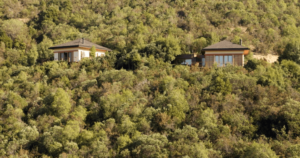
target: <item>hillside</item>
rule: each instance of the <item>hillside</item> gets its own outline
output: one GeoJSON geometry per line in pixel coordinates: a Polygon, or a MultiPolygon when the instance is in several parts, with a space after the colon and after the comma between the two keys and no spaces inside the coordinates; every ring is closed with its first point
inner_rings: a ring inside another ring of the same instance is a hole
{"type": "Polygon", "coordinates": [[[300,2],[288,0],[209,1],[201,0],[35,0],[2,0],[0,6],[0,157],[40,157],[44,158],[57,157],[163,157],[236,158],[240,157],[281,158],[300,157],[300,49],[299,44],[300,2]],[[248,46],[255,55],[251,53],[245,58],[247,64],[243,67],[235,66],[204,68],[171,64],[177,54],[199,53],[202,48],[225,39],[237,43],[241,37],[244,46],[248,46]],[[70,63],[53,61],[53,52],[47,48],[51,46],[83,37],[93,42],[114,50],[101,57],[85,59],[77,63],[70,63]],[[257,60],[258,57],[270,56],[278,53],[278,61],[270,63],[266,60],[257,60]]]}
{"type": "MultiPolygon", "coordinates": [[[[106,46],[122,53],[130,53],[137,51],[144,55],[145,49],[163,39],[172,38],[174,44],[179,46],[180,53],[184,53],[199,52],[203,47],[221,40],[226,39],[236,42],[242,37],[244,45],[250,47],[253,52],[264,54],[275,53],[279,54],[283,52],[285,46],[291,38],[298,39],[300,34],[298,27],[300,20],[298,3],[294,1],[275,0],[265,1],[210,1],[196,0],[184,1],[180,0],[176,1],[132,1],[126,0],[120,1],[113,0],[109,1],[105,0],[82,1],[72,0],[65,1],[51,0],[33,0],[11,1],[6,0],[0,3],[1,7],[1,24],[2,36],[1,40],[6,44],[6,48],[15,48],[19,51],[25,50],[27,52],[38,44],[43,45],[49,45],[56,44],[82,37],[86,38],[101,45],[106,46]]],[[[42,51],[42,48],[37,48],[33,58],[50,58],[49,52],[42,51]]]]}

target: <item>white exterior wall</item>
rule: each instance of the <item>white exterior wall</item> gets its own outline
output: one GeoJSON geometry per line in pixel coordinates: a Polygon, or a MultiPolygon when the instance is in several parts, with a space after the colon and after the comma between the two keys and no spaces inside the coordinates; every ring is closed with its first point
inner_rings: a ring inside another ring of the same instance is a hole
{"type": "Polygon", "coordinates": [[[242,66],[244,66],[244,55],[242,55],[242,66]]]}
{"type": "Polygon", "coordinates": [[[80,56],[77,54],[79,54],[78,51],[74,51],[74,62],[76,62],[80,61],[80,56]]]}
{"type": "Polygon", "coordinates": [[[58,59],[58,53],[54,53],[54,60],[57,61],[58,59]]]}
{"type": "Polygon", "coordinates": [[[77,51],[78,53],[78,61],[82,60],[81,59],[81,51],[77,51]]]}
{"type": "MultiPolygon", "coordinates": [[[[66,51],[67,52],[72,51],[72,52],[74,51],[74,56],[73,61],[76,62],[80,61],[83,58],[81,57],[85,58],[89,58],[90,56],[90,52],[91,51],[82,49],[76,48],[65,48],[61,49],[55,49],[54,51],[54,60],[58,60],[60,54],[61,56],[61,53],[55,53],[56,52],[62,52],[66,51]],[[77,50],[78,51],[75,51],[73,50],[77,50]]],[[[105,52],[103,51],[96,51],[95,55],[96,57],[101,56],[105,56],[105,52]]]]}
{"type": "Polygon", "coordinates": [[[98,50],[95,54],[96,57],[105,56],[105,52],[99,51],[98,50]]]}
{"type": "Polygon", "coordinates": [[[90,51],[86,50],[79,49],[80,59],[81,61],[81,57],[85,58],[86,57],[90,57],[90,51]]]}

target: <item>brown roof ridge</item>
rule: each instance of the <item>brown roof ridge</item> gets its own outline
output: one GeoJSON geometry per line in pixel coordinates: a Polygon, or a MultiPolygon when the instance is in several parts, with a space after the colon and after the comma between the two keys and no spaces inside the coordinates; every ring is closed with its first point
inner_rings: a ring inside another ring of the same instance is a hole
{"type": "Polygon", "coordinates": [[[111,49],[107,48],[91,42],[90,41],[83,38],[77,38],[79,39],[75,39],[75,40],[64,43],[50,47],[49,49],[67,48],[72,47],[85,47],[92,48],[90,47],[95,46],[97,50],[98,49],[99,49],[111,51],[111,49]]]}
{"type": "Polygon", "coordinates": [[[249,50],[249,48],[243,46],[238,44],[235,44],[227,40],[222,40],[224,41],[221,41],[212,45],[206,47],[201,50],[205,50],[203,51],[207,50],[249,50]]]}

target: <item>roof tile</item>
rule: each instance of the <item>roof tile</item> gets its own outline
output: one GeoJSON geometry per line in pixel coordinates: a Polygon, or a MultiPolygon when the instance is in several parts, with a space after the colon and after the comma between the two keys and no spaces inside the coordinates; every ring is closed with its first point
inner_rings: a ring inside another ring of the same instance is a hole
{"type": "Polygon", "coordinates": [[[98,45],[87,40],[82,38],[78,39],[72,41],[57,45],[50,47],[49,49],[67,48],[68,47],[85,47],[92,48],[90,47],[95,46],[96,49],[106,50],[111,51],[111,49],[98,45]]]}
{"type": "Polygon", "coordinates": [[[248,50],[249,48],[243,46],[238,44],[233,44],[232,42],[225,40],[223,41],[222,41],[218,43],[211,45],[202,49],[202,50],[206,51],[204,50],[228,50],[232,49],[235,50],[248,50]]]}

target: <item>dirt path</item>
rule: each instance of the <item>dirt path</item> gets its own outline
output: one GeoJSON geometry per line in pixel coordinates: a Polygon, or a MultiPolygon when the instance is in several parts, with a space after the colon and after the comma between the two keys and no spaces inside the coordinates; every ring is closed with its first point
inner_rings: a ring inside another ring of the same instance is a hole
{"type": "Polygon", "coordinates": [[[258,59],[265,59],[267,62],[272,63],[276,62],[278,59],[278,55],[275,55],[269,54],[267,55],[253,55],[253,58],[258,59]]]}
{"type": "Polygon", "coordinates": [[[17,18],[17,20],[24,22],[22,23],[26,23],[31,19],[27,18],[17,18]]]}

